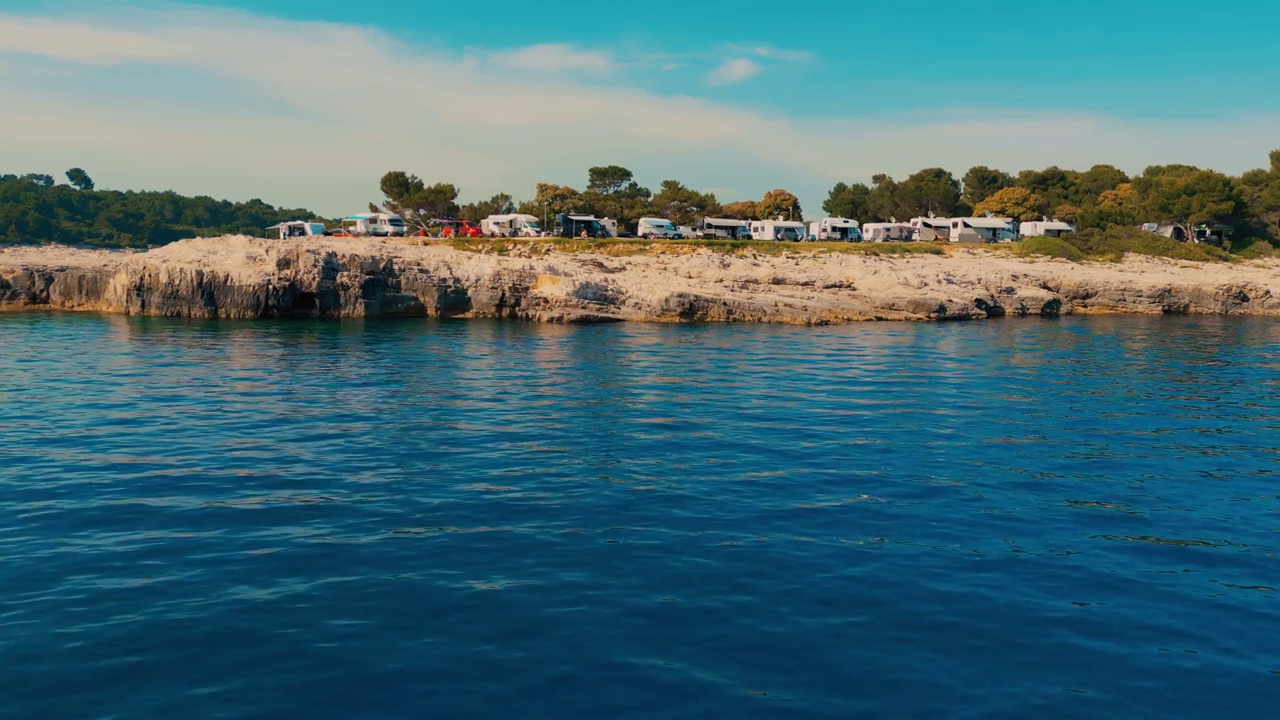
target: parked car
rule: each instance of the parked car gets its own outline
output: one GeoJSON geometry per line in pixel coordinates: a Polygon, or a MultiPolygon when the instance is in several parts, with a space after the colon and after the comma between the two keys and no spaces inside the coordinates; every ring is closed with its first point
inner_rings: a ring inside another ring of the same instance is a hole
{"type": "Polygon", "coordinates": [[[485,234],[480,226],[469,221],[455,220],[440,220],[434,221],[442,225],[441,237],[481,237],[485,234]]]}
{"type": "Polygon", "coordinates": [[[353,237],[354,235],[349,231],[345,228],[336,228],[329,231],[329,234],[334,237],[353,237]]]}

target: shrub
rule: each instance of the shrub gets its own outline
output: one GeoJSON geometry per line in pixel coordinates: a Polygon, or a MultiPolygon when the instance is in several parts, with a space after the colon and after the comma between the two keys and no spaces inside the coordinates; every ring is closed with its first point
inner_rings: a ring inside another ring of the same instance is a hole
{"type": "Polygon", "coordinates": [[[1024,239],[1018,245],[1014,251],[1021,256],[1036,255],[1065,259],[1075,262],[1085,260],[1085,252],[1063,239],[1055,237],[1038,236],[1024,239]]]}
{"type": "Polygon", "coordinates": [[[1276,241],[1263,238],[1250,237],[1231,241],[1231,252],[1242,259],[1254,259],[1280,256],[1275,245],[1276,241]]]}
{"type": "Polygon", "coordinates": [[[1088,229],[1067,237],[1067,241],[1088,256],[1102,258],[1108,257],[1117,259],[1128,253],[1202,262],[1230,260],[1230,256],[1224,250],[1208,245],[1181,242],[1173,239],[1147,232],[1139,228],[1115,226],[1103,230],[1088,229]]]}

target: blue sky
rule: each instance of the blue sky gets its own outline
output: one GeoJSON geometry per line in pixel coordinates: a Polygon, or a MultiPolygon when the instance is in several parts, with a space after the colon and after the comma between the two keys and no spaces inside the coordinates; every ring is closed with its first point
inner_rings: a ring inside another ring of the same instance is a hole
{"type": "Polygon", "coordinates": [[[235,0],[194,5],[165,2],[0,2],[0,33],[17,41],[0,44],[0,94],[29,100],[0,113],[0,123],[25,130],[30,142],[0,147],[2,169],[56,171],[61,163],[84,165],[103,187],[165,187],[243,199],[250,195],[336,214],[374,199],[378,169],[403,169],[463,186],[465,200],[501,191],[527,198],[538,180],[581,185],[587,165],[626,164],[650,187],[672,176],[728,199],[755,198],[774,186],[792,188],[813,215],[830,184],[939,165],[958,173],[979,162],[1008,169],[1112,162],[1135,173],[1148,163],[1189,162],[1235,172],[1264,164],[1267,151],[1280,146],[1280,56],[1271,37],[1280,15],[1277,4],[1224,0],[1212,3],[1083,0],[1046,5],[1021,2],[808,3],[739,7],[658,0],[642,4],[563,2],[424,3],[405,0],[235,0]],[[379,110],[358,111],[377,94],[379,110]]]}

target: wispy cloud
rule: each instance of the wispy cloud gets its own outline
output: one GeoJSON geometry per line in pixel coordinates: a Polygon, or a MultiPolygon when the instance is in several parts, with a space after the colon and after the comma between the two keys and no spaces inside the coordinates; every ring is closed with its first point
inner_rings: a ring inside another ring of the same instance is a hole
{"type": "MultiPolygon", "coordinates": [[[[785,186],[814,209],[834,182],[865,180],[878,171],[901,177],[921,167],[942,166],[959,173],[976,163],[1009,169],[1111,162],[1133,172],[1153,162],[1186,162],[1235,172],[1264,163],[1280,118],[1270,115],[1174,122],[991,108],[936,108],[918,116],[891,115],[819,119],[743,110],[741,104],[663,95],[600,79],[600,61],[578,58],[563,72],[514,76],[507,65],[397,44],[390,36],[367,28],[321,23],[296,23],[248,13],[178,6],[178,10],[97,11],[72,21],[0,14],[0,97],[22,100],[0,104],[0,172],[55,172],[84,166],[103,187],[162,188],[239,199],[254,197],[334,215],[361,208],[377,196],[377,178],[388,169],[407,169],[431,181],[451,181],[464,189],[464,201],[502,191],[528,198],[539,180],[580,186],[590,165],[617,163],[630,167],[650,187],[670,177],[702,189],[730,184],[748,198],[785,186]]],[[[729,81],[751,77],[767,58],[744,51],[729,62],[747,61],[721,75],[729,81]]],[[[565,62],[545,62],[546,49],[531,53],[547,68],[566,68],[565,62]]]]}
{"type": "Polygon", "coordinates": [[[737,58],[727,60],[706,74],[705,79],[709,85],[720,86],[740,83],[760,73],[763,68],[758,62],[745,58],[737,58]]]}
{"type": "Polygon", "coordinates": [[[741,46],[733,45],[731,47],[735,52],[752,54],[758,57],[770,60],[801,64],[809,63],[814,60],[814,54],[808,51],[786,49],[765,45],[741,46]]]}
{"type": "Polygon", "coordinates": [[[584,71],[603,75],[615,68],[614,59],[607,53],[599,51],[579,50],[567,44],[541,44],[509,51],[495,53],[488,56],[488,62],[495,66],[503,68],[552,74],[573,71],[584,71]]]}

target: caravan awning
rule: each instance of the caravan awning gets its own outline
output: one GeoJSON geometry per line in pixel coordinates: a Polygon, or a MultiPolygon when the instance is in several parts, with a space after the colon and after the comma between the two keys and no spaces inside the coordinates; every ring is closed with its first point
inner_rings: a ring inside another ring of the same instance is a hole
{"type": "Polygon", "coordinates": [[[983,217],[981,218],[963,218],[962,222],[972,228],[993,229],[1010,229],[1010,222],[1004,219],[992,217],[983,217]]]}

